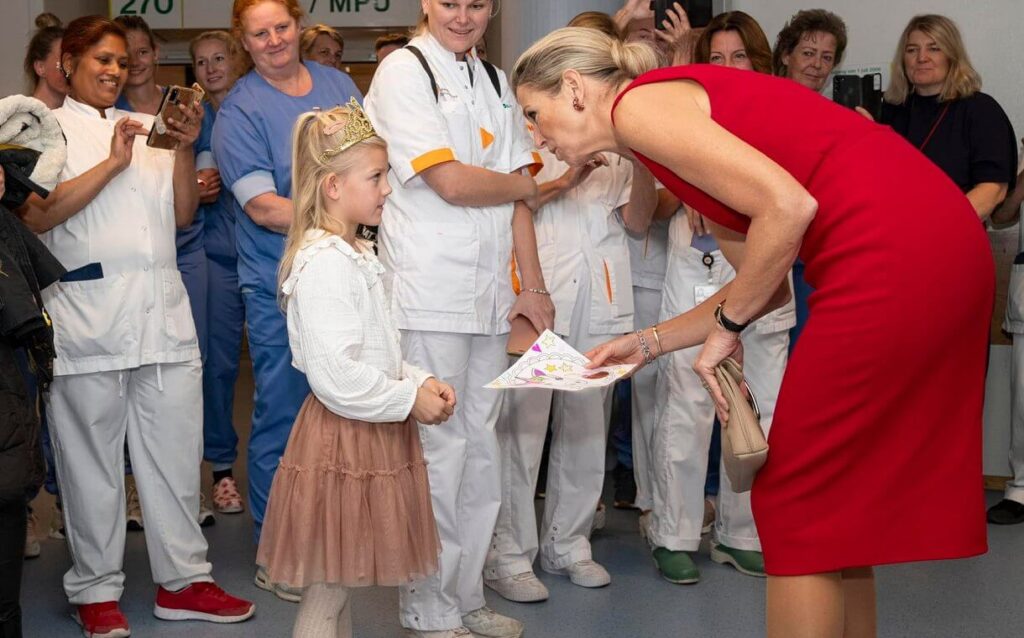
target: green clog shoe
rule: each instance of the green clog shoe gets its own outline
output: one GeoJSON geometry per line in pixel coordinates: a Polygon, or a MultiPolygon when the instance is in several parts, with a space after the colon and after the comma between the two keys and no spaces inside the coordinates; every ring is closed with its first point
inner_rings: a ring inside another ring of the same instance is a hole
{"type": "Polygon", "coordinates": [[[765,577],[763,554],[756,551],[735,549],[713,541],[710,554],[713,561],[720,564],[729,564],[743,574],[756,577],[765,577]]]}
{"type": "Polygon", "coordinates": [[[700,572],[687,552],[670,550],[662,547],[655,547],[652,552],[652,556],[661,575],[665,580],[675,584],[693,584],[698,582],[700,578],[700,572]]]}

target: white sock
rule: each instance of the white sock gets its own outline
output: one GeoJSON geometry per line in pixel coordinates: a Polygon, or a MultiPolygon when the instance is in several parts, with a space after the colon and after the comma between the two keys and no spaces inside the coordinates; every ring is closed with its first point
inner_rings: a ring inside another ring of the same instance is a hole
{"type": "Polygon", "coordinates": [[[351,618],[348,605],[349,597],[349,590],[341,585],[314,584],[304,590],[292,634],[292,638],[351,638],[351,618]]]}

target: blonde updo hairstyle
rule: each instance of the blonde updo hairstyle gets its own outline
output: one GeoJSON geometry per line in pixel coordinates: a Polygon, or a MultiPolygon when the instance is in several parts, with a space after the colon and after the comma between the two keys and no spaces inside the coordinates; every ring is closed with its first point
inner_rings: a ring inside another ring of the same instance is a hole
{"type": "Polygon", "coordinates": [[[387,149],[385,141],[376,135],[354,145],[337,154],[330,154],[342,145],[345,132],[344,126],[353,111],[349,106],[338,106],[329,110],[304,112],[295,123],[292,139],[292,201],[294,211],[278,273],[279,305],[284,308],[287,300],[280,296],[280,288],[290,275],[295,256],[303,246],[306,233],[311,230],[319,229],[342,236],[348,230],[344,225],[329,216],[322,188],[326,179],[333,174],[341,175],[362,164],[364,150],[370,147],[387,149]],[[327,135],[329,127],[337,130],[327,135]]]}
{"type": "Polygon", "coordinates": [[[553,32],[536,43],[520,56],[512,69],[511,83],[514,90],[526,85],[549,94],[556,94],[561,90],[563,73],[571,68],[585,76],[594,78],[614,89],[622,83],[658,67],[658,55],[650,46],[640,43],[625,43],[596,29],[580,27],[564,27],[553,32]]]}

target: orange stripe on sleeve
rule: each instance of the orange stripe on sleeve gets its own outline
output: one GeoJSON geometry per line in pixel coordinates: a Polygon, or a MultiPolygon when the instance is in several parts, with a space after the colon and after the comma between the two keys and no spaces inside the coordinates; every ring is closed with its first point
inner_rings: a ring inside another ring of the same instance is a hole
{"type": "Polygon", "coordinates": [[[427,169],[439,164],[451,161],[455,161],[455,155],[452,149],[448,148],[443,148],[430,151],[415,158],[410,162],[414,172],[418,174],[427,169]]]}

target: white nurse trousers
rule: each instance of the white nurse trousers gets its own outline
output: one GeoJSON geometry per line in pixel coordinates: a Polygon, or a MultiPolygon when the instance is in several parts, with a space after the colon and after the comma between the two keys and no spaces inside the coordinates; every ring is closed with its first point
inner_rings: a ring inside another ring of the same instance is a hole
{"type": "MultiPolygon", "coordinates": [[[[651,446],[649,476],[653,504],[649,540],[652,545],[675,551],[696,551],[699,547],[703,522],[708,453],[715,415],[713,402],[691,367],[703,346],[699,345],[672,353],[659,359],[655,423],[651,446]]],[[[770,333],[761,332],[770,316],[752,324],[742,335],[744,377],[760,405],[762,429],[768,433],[787,360],[788,326],[770,333]]],[[[714,533],[717,541],[735,549],[760,551],[760,544],[750,505],[750,492],[735,493],[722,467],[714,533]]],[[[708,284],[708,268],[702,262],[703,252],[687,246],[673,247],[666,277],[661,319],[666,320],[695,306],[695,286],[708,284]]],[[[736,273],[718,251],[714,251],[713,283],[720,286],[732,279],[736,273]]]]}
{"type": "Polygon", "coordinates": [[[1011,434],[1009,460],[1012,471],[1012,478],[1008,481],[1005,491],[1005,498],[1024,504],[1024,334],[1014,334],[1012,347],[1011,384],[1012,397],[1011,402],[1011,434]]]}
{"type": "MultiPolygon", "coordinates": [[[[538,531],[534,506],[535,491],[550,415],[552,432],[548,463],[546,494],[539,543],[542,569],[559,572],[575,562],[592,559],[589,538],[594,515],[603,488],[611,385],[577,392],[525,389],[507,391],[497,428],[502,460],[502,503],[485,571],[485,578],[496,579],[531,571],[538,552],[538,531]]],[[[580,353],[612,339],[614,335],[592,335],[589,330],[591,298],[588,272],[577,278],[581,283],[570,324],[570,333],[566,341],[580,353]]]]}
{"type": "MultiPolygon", "coordinates": [[[[657,399],[656,388],[659,365],[647,365],[631,378],[632,430],[632,442],[634,473],[637,489],[635,506],[642,511],[650,510],[653,506],[652,488],[650,479],[653,448],[655,409],[657,399]]],[[[658,323],[662,301],[662,291],[634,286],[634,327],[638,330],[647,328],[658,323]]]]}
{"type": "Polygon", "coordinates": [[[183,363],[151,364],[131,369],[56,376],[50,388],[47,407],[72,566],[64,577],[64,587],[70,603],[77,605],[119,600],[124,584],[123,562],[126,527],[124,471],[124,442],[126,437],[145,521],[146,545],[154,582],[169,590],[179,590],[194,582],[211,581],[211,565],[206,559],[207,543],[198,525],[203,412],[201,362],[197,359],[183,363]]]}
{"type": "Polygon", "coordinates": [[[445,630],[462,626],[462,616],[486,606],[483,591],[483,567],[500,505],[500,463],[495,427],[502,401],[502,392],[483,387],[507,368],[507,335],[490,336],[420,331],[403,331],[403,353],[406,361],[427,371],[455,389],[457,402],[454,414],[447,422],[436,426],[418,426],[427,466],[433,509],[441,542],[438,572],[428,578],[400,588],[400,620],[404,627],[420,630],[445,630]]]}

